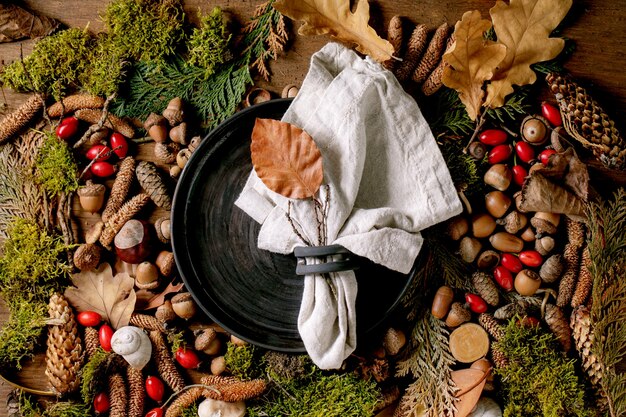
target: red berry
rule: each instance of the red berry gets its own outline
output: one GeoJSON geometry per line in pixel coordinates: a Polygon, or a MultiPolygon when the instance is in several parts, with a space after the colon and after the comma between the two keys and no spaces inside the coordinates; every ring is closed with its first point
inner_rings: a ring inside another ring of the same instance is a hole
{"type": "Polygon", "coordinates": [[[97,325],[101,322],[102,318],[100,314],[96,312],[92,311],[82,311],[77,316],[77,320],[82,326],[87,327],[93,327],[97,325]]]}
{"type": "Polygon", "coordinates": [[[109,352],[112,350],[111,341],[114,331],[109,325],[105,323],[100,327],[99,332],[99,341],[101,346],[105,351],[109,352]]]}
{"type": "Polygon", "coordinates": [[[546,102],[542,102],[541,109],[543,117],[547,119],[554,127],[561,126],[562,124],[562,119],[559,111],[556,107],[546,102]]]}
{"type": "Polygon", "coordinates": [[[523,264],[529,267],[539,267],[543,263],[543,259],[541,254],[534,250],[527,250],[519,253],[519,261],[523,264]]]}
{"type": "Polygon", "coordinates": [[[498,285],[508,292],[514,288],[514,282],[513,277],[510,271],[503,266],[500,265],[495,267],[493,272],[495,281],[499,284],[498,285]]]}
{"type": "Polygon", "coordinates": [[[93,174],[99,177],[103,177],[103,178],[111,176],[115,173],[115,169],[113,165],[107,162],[100,161],[93,164],[90,169],[93,174]]]}
{"type": "Polygon", "coordinates": [[[507,139],[507,134],[505,131],[497,129],[489,129],[482,132],[479,137],[479,140],[486,145],[493,146],[503,144],[507,139]]]}
{"type": "Polygon", "coordinates": [[[524,317],[518,320],[517,324],[520,326],[528,328],[537,327],[540,325],[540,321],[536,318],[531,316],[524,316],[524,317]]]}
{"type": "Polygon", "coordinates": [[[104,413],[108,412],[110,407],[110,403],[108,395],[104,392],[99,392],[101,393],[96,394],[93,401],[94,410],[98,413],[104,413]]]}
{"type": "Polygon", "coordinates": [[[175,357],[178,363],[183,367],[187,369],[191,369],[196,368],[200,364],[200,360],[195,351],[184,347],[180,347],[176,352],[175,357]]]}
{"type": "Polygon", "coordinates": [[[540,153],[538,159],[539,157],[540,162],[545,166],[547,166],[548,162],[549,162],[550,156],[557,153],[555,150],[551,149],[546,149],[540,153]]]}
{"type": "Polygon", "coordinates": [[[513,175],[513,180],[517,185],[521,186],[524,184],[525,180],[528,175],[528,172],[526,168],[520,165],[514,165],[511,170],[513,175]]]}
{"type": "Polygon", "coordinates": [[[57,137],[63,140],[69,140],[77,133],[79,125],[79,120],[74,117],[67,117],[62,120],[56,129],[56,133],[57,137]]]}
{"type": "Polygon", "coordinates": [[[466,302],[469,306],[470,310],[478,314],[483,313],[487,311],[487,303],[478,295],[469,293],[465,295],[466,302]]]}
{"type": "Polygon", "coordinates": [[[505,161],[510,158],[513,152],[512,147],[507,144],[502,144],[496,146],[492,148],[488,155],[488,160],[489,164],[497,164],[505,161]]]}
{"type": "Polygon", "coordinates": [[[153,376],[149,376],[146,380],[145,385],[147,395],[152,399],[160,403],[163,399],[165,388],[163,382],[157,377],[153,376]]]}
{"type": "Polygon", "coordinates": [[[115,150],[113,151],[119,158],[123,158],[127,155],[128,151],[128,143],[125,137],[121,134],[116,132],[111,135],[110,142],[111,148],[115,150]]]}
{"type": "Polygon", "coordinates": [[[535,158],[535,152],[532,146],[528,142],[520,141],[515,144],[515,149],[518,156],[523,162],[528,163],[535,158]]]}
{"type": "Polygon", "coordinates": [[[163,409],[159,407],[158,407],[151,410],[147,413],[146,413],[145,417],[163,417],[164,413],[163,414],[163,409]]]}
{"type": "Polygon", "coordinates": [[[501,265],[511,272],[517,274],[524,268],[518,257],[512,254],[508,253],[503,253],[501,256],[501,265]]]}
{"type": "Polygon", "coordinates": [[[87,151],[86,156],[89,160],[93,160],[97,158],[98,161],[104,161],[109,159],[111,155],[111,149],[107,146],[100,144],[96,144],[98,145],[94,145],[87,151]]]}

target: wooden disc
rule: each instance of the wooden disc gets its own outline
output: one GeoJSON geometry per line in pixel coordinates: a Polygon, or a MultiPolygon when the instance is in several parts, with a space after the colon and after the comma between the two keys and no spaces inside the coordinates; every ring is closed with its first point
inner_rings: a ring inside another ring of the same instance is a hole
{"type": "Polygon", "coordinates": [[[471,363],[485,356],[489,350],[489,338],[487,333],[480,325],[473,323],[465,323],[453,331],[450,336],[449,343],[450,349],[452,354],[457,361],[464,363],[471,363]]]}

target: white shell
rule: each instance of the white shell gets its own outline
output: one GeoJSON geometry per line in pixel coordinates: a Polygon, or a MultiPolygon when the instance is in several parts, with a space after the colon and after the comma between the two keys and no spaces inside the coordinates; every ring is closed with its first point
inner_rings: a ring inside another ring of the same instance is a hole
{"type": "Polygon", "coordinates": [[[473,411],[467,417],[502,417],[502,412],[499,406],[493,399],[485,397],[481,397],[473,411]]]}
{"type": "Polygon", "coordinates": [[[123,357],[127,361],[132,368],[141,369],[150,361],[152,350],[152,345],[150,340],[146,333],[139,328],[132,326],[124,326],[117,330],[113,335],[111,341],[112,350],[123,357]]]}
{"type": "Polygon", "coordinates": [[[198,405],[198,417],[244,417],[246,410],[245,402],[241,401],[237,402],[227,402],[211,399],[207,399],[198,405]]]}

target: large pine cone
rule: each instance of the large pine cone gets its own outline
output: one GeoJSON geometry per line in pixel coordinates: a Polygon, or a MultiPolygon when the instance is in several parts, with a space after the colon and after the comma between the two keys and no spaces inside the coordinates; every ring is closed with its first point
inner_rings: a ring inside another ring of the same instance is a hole
{"type": "Polygon", "coordinates": [[[570,324],[573,332],[573,336],[577,350],[581,357],[583,370],[586,372],[590,380],[594,386],[599,386],[601,380],[603,376],[603,369],[602,365],[592,350],[594,340],[594,336],[591,324],[590,314],[588,310],[585,306],[580,306],[572,312],[570,324]]]}
{"type": "Polygon", "coordinates": [[[551,330],[555,335],[566,353],[571,349],[571,333],[567,319],[559,307],[552,304],[546,304],[546,309],[545,320],[551,330]]]}
{"type": "Polygon", "coordinates": [[[474,287],[479,294],[489,305],[493,306],[497,306],[499,303],[499,295],[498,290],[495,284],[492,280],[489,275],[483,272],[475,272],[472,276],[472,280],[474,287]]]}
{"type": "Polygon", "coordinates": [[[154,163],[146,161],[142,161],[137,164],[136,170],[136,176],[139,183],[156,205],[166,210],[171,210],[171,200],[168,189],[163,179],[154,163]]]}

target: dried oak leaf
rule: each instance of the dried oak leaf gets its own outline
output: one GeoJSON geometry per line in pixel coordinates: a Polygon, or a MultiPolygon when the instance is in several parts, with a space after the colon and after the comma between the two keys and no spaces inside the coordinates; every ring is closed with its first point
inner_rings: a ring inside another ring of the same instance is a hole
{"type": "Polygon", "coordinates": [[[113,276],[111,267],[108,263],[104,263],[94,270],[81,272],[72,276],[72,282],[74,286],[66,289],[65,296],[69,301],[79,312],[86,311],[94,311],[100,314],[104,320],[109,322],[111,326],[115,329],[128,325],[130,317],[134,310],[136,299],[136,294],[133,288],[135,280],[126,273],[119,273],[113,276]]]}
{"type": "Polygon", "coordinates": [[[368,25],[369,17],[369,4],[367,0],[359,1],[353,14],[350,8],[350,0],[280,0],[273,3],[274,9],[294,20],[301,20],[305,23],[299,28],[299,35],[312,35],[329,34],[332,39],[351,45],[356,45],[357,51],[368,55],[379,62],[384,62],[391,58],[394,50],[390,42],[378,36],[375,30],[368,25]]]}
{"type": "Polygon", "coordinates": [[[493,108],[503,106],[507,95],[513,92],[513,84],[518,86],[535,83],[536,75],[530,66],[535,63],[553,59],[561,52],[564,46],[564,40],[560,38],[550,38],[551,33],[563,19],[572,5],[572,0],[511,0],[508,5],[503,0],[498,0],[495,5],[490,11],[498,43],[506,45],[507,49],[506,55],[499,67],[491,82],[487,87],[487,95],[486,104],[493,108]]]}
{"type": "Polygon", "coordinates": [[[59,22],[54,19],[41,15],[32,12],[12,4],[0,4],[0,43],[11,42],[25,38],[33,38],[48,35],[59,27],[59,22]]]}
{"type": "Polygon", "coordinates": [[[264,184],[271,190],[288,198],[300,199],[313,197],[319,189],[323,178],[322,157],[320,151],[310,135],[301,129],[291,124],[271,119],[261,119],[257,118],[252,133],[251,152],[252,162],[255,172],[264,184]]]}
{"type": "Polygon", "coordinates": [[[455,405],[456,409],[455,417],[466,417],[471,413],[480,398],[482,392],[486,382],[487,375],[482,370],[469,368],[453,371],[451,374],[452,379],[459,390],[456,395],[459,400],[455,405]]]}
{"type": "Polygon", "coordinates": [[[136,292],[137,296],[136,310],[147,310],[159,307],[165,302],[165,297],[169,294],[173,293],[177,293],[184,287],[184,283],[174,284],[170,282],[164,290],[156,294],[146,290],[139,290],[136,292]]]}
{"type": "Polygon", "coordinates": [[[484,39],[483,34],[491,27],[491,23],[486,19],[482,19],[479,11],[469,11],[463,14],[461,21],[456,23],[454,35],[456,40],[450,51],[443,55],[443,59],[448,65],[444,70],[442,82],[448,87],[454,89],[459,93],[459,97],[465,106],[470,119],[475,120],[482,106],[484,94],[483,85],[485,81],[491,79],[498,65],[506,54],[506,46],[489,41],[484,39]]]}

